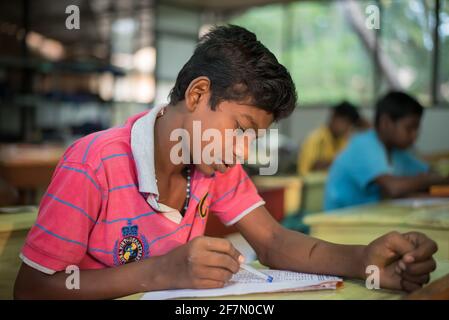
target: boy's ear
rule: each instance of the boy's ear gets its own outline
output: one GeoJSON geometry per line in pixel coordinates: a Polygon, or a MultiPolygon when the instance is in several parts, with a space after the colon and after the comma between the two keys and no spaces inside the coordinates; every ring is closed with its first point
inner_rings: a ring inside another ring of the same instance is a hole
{"type": "Polygon", "coordinates": [[[210,87],[210,81],[208,77],[202,76],[192,80],[185,92],[185,97],[186,105],[189,111],[194,111],[200,102],[204,101],[204,99],[209,99],[210,87]]]}

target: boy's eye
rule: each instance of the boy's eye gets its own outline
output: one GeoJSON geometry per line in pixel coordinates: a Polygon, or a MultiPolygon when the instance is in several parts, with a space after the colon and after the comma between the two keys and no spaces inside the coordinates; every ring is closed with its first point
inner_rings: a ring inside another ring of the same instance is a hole
{"type": "Polygon", "coordinates": [[[240,130],[244,132],[245,130],[237,121],[236,126],[237,130],[240,130]]]}

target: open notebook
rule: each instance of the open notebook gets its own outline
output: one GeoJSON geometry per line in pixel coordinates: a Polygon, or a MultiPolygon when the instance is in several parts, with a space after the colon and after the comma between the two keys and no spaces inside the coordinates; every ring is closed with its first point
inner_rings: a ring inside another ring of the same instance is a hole
{"type": "Polygon", "coordinates": [[[237,274],[234,275],[226,286],[222,288],[212,289],[192,289],[170,290],[148,292],[143,295],[141,299],[148,300],[171,299],[177,298],[200,297],[213,297],[233,295],[241,295],[255,293],[284,292],[289,291],[305,291],[314,290],[335,289],[344,283],[342,279],[338,277],[294,272],[277,270],[260,270],[273,277],[273,281],[268,283],[249,272],[241,269],[237,274]]]}

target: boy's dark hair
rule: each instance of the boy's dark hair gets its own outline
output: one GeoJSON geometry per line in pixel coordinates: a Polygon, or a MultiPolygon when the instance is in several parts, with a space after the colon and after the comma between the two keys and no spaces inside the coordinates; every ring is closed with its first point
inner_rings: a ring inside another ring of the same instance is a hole
{"type": "Polygon", "coordinates": [[[247,103],[265,110],[273,115],[275,121],[290,115],[296,106],[297,97],[294,83],[287,69],[277,61],[276,57],[257,39],[255,34],[241,27],[232,25],[214,27],[211,31],[201,38],[192,56],[179,73],[169,96],[170,105],[174,105],[185,98],[185,92],[192,80],[201,76],[205,76],[209,78],[211,85],[210,107],[214,110],[218,103],[227,100],[247,103]]]}
{"type": "Polygon", "coordinates": [[[345,101],[344,101],[339,104],[333,107],[333,115],[339,117],[343,117],[347,119],[353,124],[357,124],[360,120],[360,115],[355,106],[349,102],[345,101]]]}
{"type": "Polygon", "coordinates": [[[395,91],[391,91],[379,100],[376,105],[375,126],[378,127],[381,115],[386,114],[394,121],[398,120],[409,115],[416,115],[420,117],[422,116],[424,109],[422,105],[415,99],[411,96],[403,92],[395,91]]]}

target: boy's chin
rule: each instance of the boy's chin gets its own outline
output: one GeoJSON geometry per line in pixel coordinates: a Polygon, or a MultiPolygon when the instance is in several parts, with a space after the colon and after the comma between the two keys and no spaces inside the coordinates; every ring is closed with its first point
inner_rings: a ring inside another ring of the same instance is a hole
{"type": "Polygon", "coordinates": [[[196,164],[196,169],[197,169],[202,173],[207,176],[211,177],[215,175],[215,170],[213,166],[214,165],[200,164],[196,164]]]}
{"type": "Polygon", "coordinates": [[[397,143],[395,147],[397,148],[395,149],[405,150],[409,149],[413,147],[413,143],[409,144],[411,143],[397,143]]]}
{"type": "Polygon", "coordinates": [[[205,175],[211,177],[212,177],[217,173],[225,173],[229,168],[229,167],[221,165],[209,164],[211,165],[205,164],[196,164],[196,168],[205,175]]]}

